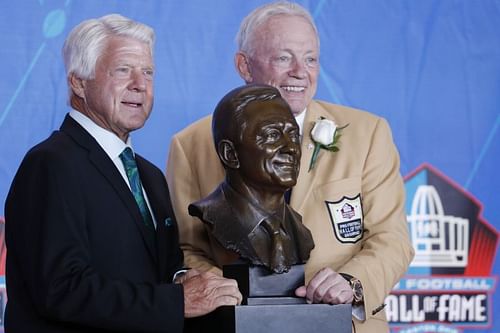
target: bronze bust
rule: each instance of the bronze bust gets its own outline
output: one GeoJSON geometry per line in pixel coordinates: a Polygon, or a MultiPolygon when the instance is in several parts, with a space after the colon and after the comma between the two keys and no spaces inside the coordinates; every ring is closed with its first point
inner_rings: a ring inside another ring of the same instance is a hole
{"type": "Polygon", "coordinates": [[[238,254],[243,259],[255,265],[265,266],[271,271],[277,273],[287,272],[292,265],[305,263],[314,245],[310,231],[302,224],[301,216],[284,201],[284,193],[296,184],[301,157],[299,129],[288,105],[275,87],[251,84],[239,87],[228,93],[218,104],[213,114],[212,129],[216,150],[225,169],[226,178],[209,196],[190,205],[188,213],[199,218],[209,227],[211,234],[223,247],[238,254]]]}

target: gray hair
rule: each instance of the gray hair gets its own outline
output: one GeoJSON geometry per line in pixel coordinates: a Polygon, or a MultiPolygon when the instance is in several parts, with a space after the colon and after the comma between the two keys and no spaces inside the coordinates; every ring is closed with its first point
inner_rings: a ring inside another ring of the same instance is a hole
{"type": "Polygon", "coordinates": [[[65,41],[63,48],[63,55],[67,77],[73,73],[80,78],[85,79],[93,79],[95,76],[95,69],[97,60],[101,55],[110,37],[117,36],[122,36],[136,39],[147,44],[150,50],[152,56],[155,36],[152,28],[146,25],[117,14],[111,14],[102,17],[83,21],[71,31],[65,41]]]}
{"type": "Polygon", "coordinates": [[[240,26],[240,28],[236,36],[236,41],[239,51],[252,55],[254,50],[253,41],[253,37],[257,28],[266,22],[271,18],[278,15],[296,16],[301,17],[310,23],[316,35],[318,47],[319,49],[319,38],[318,31],[311,15],[305,8],[296,3],[285,1],[280,1],[263,5],[257,8],[244,18],[240,26]]]}

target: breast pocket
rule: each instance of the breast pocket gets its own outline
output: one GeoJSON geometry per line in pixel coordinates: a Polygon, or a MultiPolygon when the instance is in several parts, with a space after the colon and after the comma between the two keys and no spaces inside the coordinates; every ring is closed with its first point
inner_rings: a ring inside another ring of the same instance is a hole
{"type": "Polygon", "coordinates": [[[345,244],[350,243],[357,243],[362,239],[364,226],[363,223],[363,215],[361,191],[361,179],[357,177],[352,177],[326,183],[317,188],[314,192],[315,200],[320,200],[326,205],[336,238],[340,242],[345,244]]]}
{"type": "Polygon", "coordinates": [[[337,201],[345,196],[352,197],[360,194],[361,190],[361,179],[358,177],[347,178],[338,180],[334,180],[319,186],[314,190],[315,199],[324,200],[337,201]]]}

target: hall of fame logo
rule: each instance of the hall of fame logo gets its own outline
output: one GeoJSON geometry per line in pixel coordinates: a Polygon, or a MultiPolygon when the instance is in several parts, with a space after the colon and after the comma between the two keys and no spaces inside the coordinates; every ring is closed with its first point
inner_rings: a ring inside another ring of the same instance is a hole
{"type": "Polygon", "coordinates": [[[435,169],[428,165],[423,165],[407,177],[405,181],[407,196],[406,210],[410,236],[415,250],[415,255],[407,275],[398,283],[386,300],[386,313],[393,331],[403,333],[432,332],[460,332],[464,329],[486,329],[492,326],[492,303],[497,277],[491,275],[499,237],[499,233],[481,217],[482,206],[474,197],[435,169]]]}
{"type": "Polygon", "coordinates": [[[340,200],[335,202],[325,201],[336,238],[343,243],[354,243],[360,240],[363,235],[363,214],[360,194],[352,198],[346,197],[345,196],[340,200]]]}

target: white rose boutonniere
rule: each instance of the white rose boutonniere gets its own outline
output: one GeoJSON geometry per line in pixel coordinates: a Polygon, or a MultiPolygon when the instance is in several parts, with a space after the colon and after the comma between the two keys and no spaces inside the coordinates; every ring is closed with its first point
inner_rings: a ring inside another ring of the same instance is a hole
{"type": "Polygon", "coordinates": [[[333,152],[340,151],[337,145],[341,136],[341,131],[349,125],[349,124],[338,128],[334,121],[322,117],[316,121],[314,126],[311,132],[311,137],[314,143],[314,149],[312,157],[310,163],[308,172],[312,170],[316,162],[320,149],[324,149],[333,152]]]}

